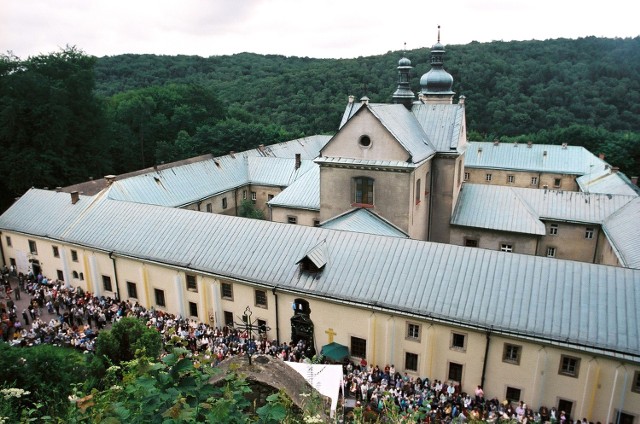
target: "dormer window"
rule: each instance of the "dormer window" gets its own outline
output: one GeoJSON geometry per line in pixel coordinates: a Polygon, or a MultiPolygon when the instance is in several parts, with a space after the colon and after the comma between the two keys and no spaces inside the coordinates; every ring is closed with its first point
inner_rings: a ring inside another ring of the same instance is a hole
{"type": "Polygon", "coordinates": [[[359,140],[359,145],[364,148],[369,148],[371,145],[371,140],[369,136],[367,135],[362,135],[359,140]]]}
{"type": "Polygon", "coordinates": [[[296,263],[300,265],[300,270],[303,272],[314,273],[318,273],[322,271],[327,262],[327,255],[324,246],[324,240],[310,250],[296,263]]]}

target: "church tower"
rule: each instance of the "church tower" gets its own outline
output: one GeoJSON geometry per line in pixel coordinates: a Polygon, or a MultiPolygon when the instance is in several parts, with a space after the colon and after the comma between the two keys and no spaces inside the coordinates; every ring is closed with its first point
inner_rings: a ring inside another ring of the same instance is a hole
{"type": "Polygon", "coordinates": [[[453,77],[443,68],[444,64],[444,58],[445,50],[444,46],[440,41],[440,28],[438,25],[438,34],[437,43],[432,46],[430,58],[431,69],[421,77],[420,81],[421,89],[420,93],[423,101],[430,104],[452,104],[455,92],[452,91],[453,81],[453,77]]]}
{"type": "Polygon", "coordinates": [[[410,88],[410,75],[412,67],[409,58],[403,57],[398,61],[398,85],[396,90],[393,94],[393,103],[398,104],[403,104],[410,111],[415,97],[410,88]]]}

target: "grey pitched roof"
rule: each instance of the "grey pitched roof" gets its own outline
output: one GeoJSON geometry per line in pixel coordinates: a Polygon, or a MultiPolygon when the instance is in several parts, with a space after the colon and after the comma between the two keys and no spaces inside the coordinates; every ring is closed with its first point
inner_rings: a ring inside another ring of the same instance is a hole
{"type": "Polygon", "coordinates": [[[321,223],[320,227],[327,229],[358,232],[393,237],[399,237],[408,238],[407,234],[397,227],[377,214],[366,208],[355,208],[321,223]]]}
{"type": "Polygon", "coordinates": [[[566,221],[580,223],[601,224],[612,214],[634,199],[634,196],[611,195],[553,190],[545,190],[464,183],[462,188],[451,220],[451,224],[498,230],[541,235],[545,234],[544,224],[540,220],[566,221]]]}
{"type": "Polygon", "coordinates": [[[529,147],[525,144],[503,143],[496,144],[488,142],[469,142],[465,158],[465,168],[499,169],[556,173],[578,175],[584,175],[605,169],[606,163],[581,146],[540,145],[534,144],[529,147]]]}
{"type": "MultiPolygon", "coordinates": [[[[329,140],[332,136],[324,135],[314,135],[271,145],[263,146],[234,154],[237,156],[246,157],[266,157],[295,158],[295,154],[300,154],[302,159],[310,160],[318,156],[321,149],[329,140]]],[[[160,164],[156,166],[118,175],[116,180],[121,181],[129,178],[152,173],[203,161],[215,159],[213,155],[209,154],[165,164],[160,164]]],[[[77,191],[86,195],[94,195],[106,188],[108,184],[105,178],[101,178],[65,187],[61,190],[68,192],[77,191]]],[[[226,156],[217,158],[222,161],[226,156]]]]}
{"type": "Polygon", "coordinates": [[[413,115],[402,104],[369,104],[368,106],[371,111],[389,131],[400,143],[411,156],[412,163],[418,163],[434,155],[436,151],[432,146],[428,136],[413,115]]]}
{"type": "Polygon", "coordinates": [[[584,192],[627,195],[638,196],[640,193],[640,189],[635,185],[621,172],[612,172],[609,167],[600,171],[584,175],[576,179],[580,190],[584,192]]]}
{"type": "Polygon", "coordinates": [[[464,104],[428,104],[414,103],[411,111],[420,125],[427,134],[433,145],[438,152],[450,152],[460,151],[465,148],[459,144],[460,137],[464,124],[464,104]]]}
{"type": "Polygon", "coordinates": [[[320,170],[318,165],[314,164],[311,168],[299,178],[268,202],[271,207],[280,207],[297,209],[320,210],[320,170]]]}
{"type": "Polygon", "coordinates": [[[315,158],[314,163],[335,164],[360,165],[370,167],[390,168],[407,169],[414,169],[417,165],[413,163],[405,161],[383,160],[376,160],[360,159],[336,157],[323,157],[315,158]]]}
{"type": "Polygon", "coordinates": [[[604,222],[603,229],[614,249],[623,266],[640,269],[640,198],[636,198],[628,203],[610,216],[604,222]]]}
{"type": "Polygon", "coordinates": [[[298,169],[295,165],[295,159],[267,157],[249,157],[248,162],[249,173],[247,183],[271,186],[276,186],[285,187],[290,185],[298,178],[313,168],[318,167],[310,160],[302,160],[298,169]]]}
{"type": "MultiPolygon", "coordinates": [[[[464,124],[464,106],[461,104],[427,104],[415,103],[412,107],[411,113],[414,119],[404,118],[411,123],[405,123],[406,131],[416,132],[416,134],[425,134],[429,144],[436,152],[454,152],[464,148],[458,145],[459,140],[464,124]],[[416,124],[420,129],[416,129],[416,124]]],[[[345,125],[348,120],[360,110],[362,103],[349,103],[345,109],[340,125],[340,128],[345,125]]],[[[369,104],[370,107],[388,106],[401,107],[406,110],[403,105],[391,105],[369,104]]]]}
{"type": "Polygon", "coordinates": [[[0,217],[0,229],[42,236],[115,254],[185,268],[268,287],[368,308],[374,308],[475,329],[514,336],[640,362],[640,270],[591,264],[405,239],[284,224],[110,200],[103,197],[68,220],[68,197],[32,188],[0,217]],[[295,262],[323,241],[327,262],[322,272],[313,274],[301,273],[295,262]],[[66,224],[51,228],[49,223],[67,219],[66,224]],[[38,218],[35,222],[25,222],[25,217],[38,218]]]}

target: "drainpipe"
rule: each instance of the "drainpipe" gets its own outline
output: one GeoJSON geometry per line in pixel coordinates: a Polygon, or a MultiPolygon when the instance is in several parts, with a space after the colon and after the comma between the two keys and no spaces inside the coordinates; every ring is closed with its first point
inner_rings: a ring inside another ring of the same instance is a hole
{"type": "Polygon", "coordinates": [[[110,251],[112,252],[109,252],[109,256],[112,260],[114,273],[116,289],[117,300],[120,301],[121,299],[120,290],[118,281],[118,277],[115,258],[113,255],[114,251],[110,251]]]}
{"type": "Polygon", "coordinates": [[[2,258],[2,265],[4,265],[6,264],[5,259],[4,251],[2,242],[1,237],[2,237],[2,233],[0,230],[0,254],[2,258]]]}
{"type": "Polygon", "coordinates": [[[481,381],[481,387],[484,388],[485,386],[485,380],[486,370],[488,359],[488,355],[491,338],[490,340],[490,331],[486,331],[486,339],[485,352],[483,362],[481,381]]]}
{"type": "Polygon", "coordinates": [[[623,411],[627,389],[628,379],[628,371],[625,366],[625,371],[623,387],[622,394],[619,407],[618,412],[616,419],[616,424],[620,424],[621,414],[623,411]]]}
{"type": "Polygon", "coordinates": [[[431,242],[431,234],[432,212],[432,205],[434,200],[433,187],[433,183],[435,175],[434,174],[433,166],[430,166],[430,170],[429,173],[430,177],[429,186],[430,187],[429,192],[428,218],[427,225],[427,240],[431,242]]]}
{"type": "Polygon", "coordinates": [[[278,303],[278,299],[276,291],[276,286],[271,289],[275,299],[275,305],[276,325],[276,340],[278,346],[280,341],[279,334],[279,314],[278,303]]]}

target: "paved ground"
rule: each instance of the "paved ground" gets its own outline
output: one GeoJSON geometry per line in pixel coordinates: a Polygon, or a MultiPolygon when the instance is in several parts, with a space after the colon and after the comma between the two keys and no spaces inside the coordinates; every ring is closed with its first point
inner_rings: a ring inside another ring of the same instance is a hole
{"type": "MultiPolygon", "coordinates": [[[[24,324],[29,326],[31,323],[31,319],[29,316],[29,322],[25,323],[22,315],[22,311],[28,308],[31,301],[31,297],[29,293],[21,290],[21,298],[18,300],[15,299],[15,289],[18,284],[18,281],[16,277],[10,277],[10,286],[13,291],[10,296],[17,308],[18,319],[24,324]]],[[[41,318],[43,321],[47,322],[53,317],[55,317],[55,314],[49,314],[45,306],[41,310],[42,313],[41,318]]],[[[0,302],[7,304],[8,299],[5,296],[5,300],[0,300],[0,302]]]]}

